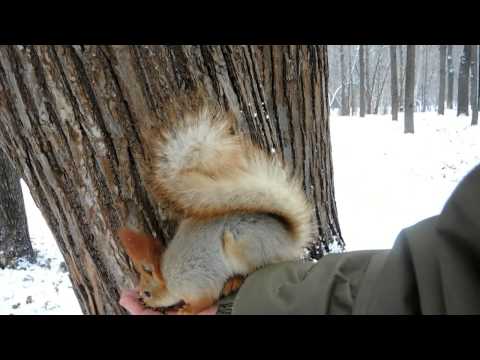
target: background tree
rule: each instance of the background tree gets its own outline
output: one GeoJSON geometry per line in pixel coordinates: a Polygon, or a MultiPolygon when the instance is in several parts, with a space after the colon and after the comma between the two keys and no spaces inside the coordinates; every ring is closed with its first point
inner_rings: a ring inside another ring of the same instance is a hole
{"type": "Polygon", "coordinates": [[[439,86],[438,109],[438,114],[444,115],[445,101],[445,94],[446,90],[445,86],[446,74],[447,47],[446,45],[440,45],[439,48],[439,86]]]}
{"type": "Polygon", "coordinates": [[[428,71],[429,65],[428,67],[429,61],[429,46],[423,46],[423,69],[422,100],[422,110],[420,111],[424,112],[427,110],[428,96],[428,71]]]}
{"type": "Polygon", "coordinates": [[[397,67],[396,45],[390,45],[390,67],[391,73],[390,77],[391,89],[391,102],[392,116],[392,120],[398,120],[398,90],[397,67]]]}
{"type": "Polygon", "coordinates": [[[415,100],[414,96],[415,88],[415,45],[407,45],[406,57],[405,76],[405,116],[404,133],[414,133],[414,112],[415,100]]]}
{"type": "Polygon", "coordinates": [[[458,84],[457,107],[457,116],[461,114],[469,115],[469,77],[471,57],[471,45],[464,45],[463,52],[460,61],[458,79],[458,84]]]}
{"type": "Polygon", "coordinates": [[[341,108],[340,115],[345,116],[349,115],[348,103],[348,99],[347,97],[348,91],[346,78],[345,67],[345,60],[344,47],[342,44],[340,47],[340,52],[341,74],[341,108]]]}
{"type": "Polygon", "coordinates": [[[364,45],[364,78],[365,92],[366,114],[371,114],[371,98],[370,77],[370,46],[368,45],[364,45]]]}
{"type": "Polygon", "coordinates": [[[19,258],[24,258],[33,263],[35,258],[29,235],[26,215],[20,179],[14,168],[2,149],[0,147],[0,269],[9,266],[14,266],[16,262],[19,258]]]}
{"type": "Polygon", "coordinates": [[[375,66],[373,71],[373,75],[371,81],[372,105],[372,110],[373,114],[378,114],[380,105],[382,102],[384,96],[384,92],[386,81],[390,74],[388,57],[389,55],[388,47],[383,45],[378,45],[374,47],[375,62],[375,66]]]}
{"type": "Polygon", "coordinates": [[[400,111],[404,111],[404,107],[405,83],[405,46],[401,45],[399,45],[399,67],[400,81],[399,88],[400,86],[399,97],[399,103],[401,107],[400,111]]]}
{"type": "Polygon", "coordinates": [[[366,85],[365,80],[365,72],[364,49],[364,45],[360,45],[359,48],[359,68],[360,76],[359,74],[360,82],[360,117],[364,117],[365,115],[365,105],[366,101],[365,90],[366,85]]]}
{"type": "Polygon", "coordinates": [[[354,93],[354,69],[352,57],[352,46],[348,46],[348,58],[349,80],[349,101],[350,115],[354,115],[356,112],[356,107],[354,93]]]}
{"type": "Polygon", "coordinates": [[[384,84],[387,77],[387,70],[384,61],[385,50],[385,46],[381,45],[371,46],[373,55],[372,58],[374,62],[373,72],[367,87],[369,95],[370,107],[370,113],[378,114],[378,109],[383,93],[384,84]]]}
{"type": "Polygon", "coordinates": [[[472,116],[472,120],[471,125],[478,125],[478,45],[472,45],[471,48],[471,98],[472,116]]]}
{"type": "Polygon", "coordinates": [[[238,116],[240,130],[250,135],[262,148],[279,153],[303,179],[307,195],[314,205],[316,246],[312,250],[312,256],[317,257],[330,250],[332,245],[343,247],[337,217],[333,188],[327,89],[328,67],[326,46],[0,46],[0,143],[31,190],[33,198],[47,221],[67,264],[76,296],[85,314],[116,314],[125,312],[118,304],[119,288],[134,286],[135,274],[116,237],[119,227],[128,223],[166,242],[172,236],[175,225],[166,221],[161,208],[151,197],[145,186],[145,165],[149,164],[151,155],[145,139],[165,118],[164,108],[175,96],[199,88],[238,116]]]}
{"type": "Polygon", "coordinates": [[[383,96],[383,92],[386,81],[388,74],[388,67],[383,65],[383,62],[379,72],[378,72],[380,79],[376,84],[377,84],[376,88],[372,89],[374,90],[375,98],[374,110],[374,114],[378,114],[379,108],[379,106],[382,100],[383,96]]]}
{"type": "Polygon", "coordinates": [[[452,45],[448,45],[447,48],[447,60],[448,78],[448,82],[447,103],[447,108],[449,109],[453,109],[453,94],[454,76],[453,55],[453,49],[452,45]]]}
{"type": "MultiPolygon", "coordinates": [[[[450,100],[456,107],[458,90],[457,82],[453,75],[458,73],[454,69],[459,69],[464,47],[456,46],[442,45],[442,51],[437,50],[438,45],[416,45],[416,73],[415,82],[416,106],[418,111],[440,111],[440,91],[444,94],[443,114],[450,100]]],[[[365,91],[365,115],[368,111],[367,106],[370,100],[372,114],[377,114],[380,108],[386,115],[392,105],[391,97],[392,93],[391,86],[385,85],[391,75],[391,61],[388,47],[383,45],[368,45],[369,53],[368,84],[366,80],[366,68],[365,53],[363,59],[363,80],[365,91]]],[[[351,108],[349,113],[354,113],[353,108],[359,105],[361,87],[359,85],[361,76],[358,46],[343,45],[344,58],[350,53],[354,54],[352,58],[344,61],[348,104],[351,108]],[[347,62],[349,62],[348,68],[354,71],[347,74],[347,62]]],[[[329,75],[330,101],[333,109],[341,111],[341,86],[342,82],[341,71],[341,53],[339,45],[329,45],[330,71],[329,75]]],[[[405,56],[401,56],[406,46],[396,45],[398,111],[404,111],[405,56]]],[[[469,86],[469,94],[471,94],[471,86],[469,86]]],[[[362,45],[364,52],[366,46],[362,45]]]]}

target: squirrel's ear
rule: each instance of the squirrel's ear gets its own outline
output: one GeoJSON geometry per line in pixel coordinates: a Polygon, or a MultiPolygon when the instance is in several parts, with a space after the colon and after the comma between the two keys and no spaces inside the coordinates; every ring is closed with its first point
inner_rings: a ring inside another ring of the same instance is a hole
{"type": "Polygon", "coordinates": [[[156,240],[149,236],[145,234],[134,231],[128,228],[121,228],[118,233],[119,238],[122,245],[125,250],[129,256],[134,261],[140,261],[149,259],[151,251],[152,246],[156,240]]]}

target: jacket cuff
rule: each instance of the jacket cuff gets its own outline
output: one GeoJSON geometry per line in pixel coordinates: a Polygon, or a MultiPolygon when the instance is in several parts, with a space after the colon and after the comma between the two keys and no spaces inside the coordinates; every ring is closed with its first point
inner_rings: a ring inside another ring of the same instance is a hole
{"type": "Polygon", "coordinates": [[[232,313],[233,306],[235,301],[237,292],[235,292],[235,293],[223,298],[219,300],[218,305],[218,307],[216,315],[231,315],[232,313]]]}

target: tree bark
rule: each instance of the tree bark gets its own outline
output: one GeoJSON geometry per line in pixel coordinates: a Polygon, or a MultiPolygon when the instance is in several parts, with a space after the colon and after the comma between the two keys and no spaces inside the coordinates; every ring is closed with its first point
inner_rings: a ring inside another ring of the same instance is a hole
{"type": "Polygon", "coordinates": [[[2,149],[0,147],[0,269],[9,266],[14,266],[18,259],[24,258],[31,262],[35,259],[34,252],[30,240],[22,190],[20,180],[16,171],[2,149]]]}
{"type": "Polygon", "coordinates": [[[447,108],[449,109],[453,109],[453,95],[454,77],[453,56],[453,46],[448,44],[447,49],[447,59],[448,81],[447,102],[447,108]]]}
{"type": "Polygon", "coordinates": [[[340,51],[341,83],[341,107],[340,114],[343,116],[348,116],[349,114],[348,106],[347,91],[345,90],[348,90],[346,84],[345,63],[344,46],[340,44],[340,51]]]}
{"type": "Polygon", "coordinates": [[[114,314],[125,313],[117,303],[120,288],[134,286],[136,276],[115,235],[120,227],[129,223],[167,243],[173,234],[176,225],[166,221],[164,214],[145,187],[145,166],[151,157],[145,141],[152,128],[158,127],[165,118],[164,105],[177,95],[199,88],[237,115],[239,129],[248,134],[264,149],[274,150],[300,174],[308,197],[315,206],[315,237],[317,244],[312,250],[312,256],[317,257],[330,250],[332,245],[343,247],[335,206],[328,116],[329,112],[327,95],[328,71],[326,46],[28,46],[24,47],[2,46],[0,50],[0,142],[31,190],[35,201],[49,224],[70,271],[73,287],[85,314],[114,314]]]}
{"type": "Polygon", "coordinates": [[[444,115],[445,101],[445,94],[446,90],[445,86],[446,80],[446,71],[447,49],[447,45],[440,45],[439,48],[440,55],[439,58],[439,86],[438,109],[438,114],[444,115]]]}
{"type": "Polygon", "coordinates": [[[414,133],[414,107],[415,103],[414,99],[415,85],[415,45],[407,45],[406,63],[405,70],[405,116],[404,133],[414,133]]]}
{"type": "Polygon", "coordinates": [[[383,91],[387,77],[388,73],[387,69],[384,69],[383,74],[382,80],[380,84],[379,85],[377,93],[376,100],[374,108],[374,114],[378,114],[378,111],[380,103],[382,99],[383,91]]]}
{"type": "Polygon", "coordinates": [[[370,85],[369,64],[369,47],[368,45],[364,45],[364,49],[365,73],[365,96],[366,110],[366,114],[371,114],[371,96],[370,85]]]}
{"type": "Polygon", "coordinates": [[[391,74],[390,78],[391,88],[391,98],[392,120],[398,120],[398,89],[397,66],[396,45],[390,45],[390,62],[391,74]]]}
{"type": "Polygon", "coordinates": [[[399,102],[401,108],[398,110],[403,111],[405,111],[404,106],[405,85],[405,65],[404,46],[400,44],[399,48],[400,52],[400,57],[399,55],[400,60],[399,69],[399,73],[401,77],[400,81],[399,102]]]}
{"type": "Polygon", "coordinates": [[[461,57],[459,69],[458,80],[457,110],[457,115],[464,114],[468,116],[469,112],[469,75],[470,71],[471,51],[471,45],[464,45],[463,53],[461,57]]]}
{"type": "Polygon", "coordinates": [[[424,45],[424,49],[423,54],[424,58],[423,71],[423,76],[422,97],[422,112],[425,112],[427,107],[427,99],[428,79],[428,49],[429,49],[428,45],[424,45]]]}
{"type": "Polygon", "coordinates": [[[471,80],[472,78],[471,85],[471,98],[472,118],[471,125],[478,125],[478,45],[472,45],[471,52],[471,67],[472,73],[471,80]]]}
{"type": "Polygon", "coordinates": [[[360,45],[359,48],[359,61],[360,83],[360,117],[364,117],[365,115],[365,103],[366,99],[365,94],[365,73],[364,52],[364,45],[360,45]]]}
{"type": "Polygon", "coordinates": [[[384,46],[376,46],[376,58],[374,70],[373,74],[369,82],[369,86],[367,86],[370,102],[370,111],[376,114],[375,110],[376,106],[376,102],[378,101],[378,96],[380,87],[384,84],[380,81],[381,74],[381,70],[383,63],[383,56],[384,46]],[[375,107],[374,105],[375,102],[375,107]],[[372,109],[373,106],[373,111],[372,109]]]}
{"type": "Polygon", "coordinates": [[[352,46],[349,46],[349,74],[350,78],[349,82],[350,96],[349,95],[350,101],[350,109],[351,107],[350,113],[352,116],[356,114],[355,90],[354,81],[354,76],[352,54],[352,46]]]}

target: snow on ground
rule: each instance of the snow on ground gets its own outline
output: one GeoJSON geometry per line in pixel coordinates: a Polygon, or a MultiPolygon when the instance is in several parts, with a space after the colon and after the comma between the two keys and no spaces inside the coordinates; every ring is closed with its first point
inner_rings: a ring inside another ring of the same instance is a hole
{"type": "Polygon", "coordinates": [[[22,182],[22,187],[30,236],[34,250],[38,252],[36,264],[31,264],[25,261],[19,261],[18,269],[0,269],[0,315],[17,314],[47,314],[51,315],[62,314],[81,314],[81,310],[74,294],[68,274],[62,264],[63,258],[47,225],[39,210],[36,206],[25,183],[22,182]]]}
{"type": "MultiPolygon", "coordinates": [[[[415,113],[415,134],[403,134],[403,112],[399,116],[399,121],[393,122],[389,116],[369,115],[363,119],[356,117],[339,117],[332,113],[331,124],[335,191],[341,230],[348,250],[390,248],[401,229],[440,212],[445,202],[461,179],[480,161],[480,126],[470,127],[470,118],[464,117],[457,118],[454,112],[448,111],[444,118],[434,113],[415,113]]],[[[0,270],[0,314],[82,314],[74,295],[68,275],[61,270],[62,257],[40,212],[36,207],[26,186],[22,183],[31,238],[34,249],[38,251],[39,264],[34,265],[23,262],[18,270],[0,270]]]]}
{"type": "Polygon", "coordinates": [[[461,179],[480,162],[480,126],[470,126],[470,117],[457,117],[454,111],[448,109],[445,116],[439,116],[435,113],[415,113],[415,134],[403,134],[403,113],[399,113],[399,121],[393,122],[390,115],[368,115],[363,119],[359,117],[341,117],[331,113],[331,127],[335,193],[341,231],[346,244],[346,250],[381,249],[391,248],[400,230],[426,218],[440,213],[445,203],[461,179]]]}

